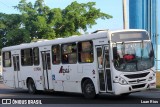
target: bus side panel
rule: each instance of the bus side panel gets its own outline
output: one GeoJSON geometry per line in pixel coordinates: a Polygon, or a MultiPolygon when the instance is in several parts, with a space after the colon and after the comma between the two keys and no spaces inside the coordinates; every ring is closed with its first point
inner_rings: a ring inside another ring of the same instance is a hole
{"type": "MultiPolygon", "coordinates": [[[[87,63],[81,64],[77,67],[81,69],[78,69],[79,74],[83,75],[81,77],[80,75],[80,80],[82,83],[82,79],[86,78],[91,79],[94,85],[96,93],[97,95],[99,92],[98,84],[98,80],[97,77],[98,79],[98,74],[96,68],[95,62],[91,63],[87,63]]],[[[81,84],[80,85],[81,87],[81,84]]]]}
{"type": "Polygon", "coordinates": [[[64,77],[63,73],[59,73],[61,68],[62,64],[55,65],[57,64],[53,65],[52,63],[52,76],[51,74],[52,78],[52,83],[54,87],[54,90],[57,91],[64,91],[63,83],[64,79],[64,77]]]}
{"type": "Polygon", "coordinates": [[[3,83],[7,86],[14,88],[15,87],[14,78],[14,74],[13,67],[7,67],[3,68],[3,74],[2,72],[3,78],[3,83]]]}
{"type": "Polygon", "coordinates": [[[21,73],[24,74],[20,76],[22,76],[22,81],[26,81],[26,84],[24,85],[23,86],[24,89],[27,89],[27,80],[28,78],[32,78],[35,84],[37,90],[43,90],[43,87],[42,80],[40,79],[42,75],[42,71],[40,70],[42,70],[41,67],[32,66],[28,67],[30,66],[22,66],[21,69],[21,73]],[[37,69],[38,68],[39,68],[41,69],[37,69]]]}
{"type": "Polygon", "coordinates": [[[80,64],[68,64],[64,65],[64,68],[68,68],[68,71],[70,72],[66,73],[65,72],[63,85],[64,87],[64,91],[69,92],[75,92],[80,93],[81,92],[80,77],[81,77],[77,71],[77,66],[80,64]]]}
{"type": "Polygon", "coordinates": [[[64,81],[63,84],[65,93],[66,92],[70,92],[81,93],[81,86],[79,81],[64,81]]]}
{"type": "Polygon", "coordinates": [[[53,65],[52,68],[53,68],[52,71],[52,79],[54,87],[54,90],[57,91],[73,92],[81,92],[79,86],[80,82],[79,84],[79,79],[76,77],[80,77],[77,74],[77,64],[61,64],[59,65],[53,65]]]}

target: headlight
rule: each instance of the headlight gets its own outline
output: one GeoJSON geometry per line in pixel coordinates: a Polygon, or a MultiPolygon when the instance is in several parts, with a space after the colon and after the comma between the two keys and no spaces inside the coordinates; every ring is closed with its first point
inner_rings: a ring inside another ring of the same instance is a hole
{"type": "Polygon", "coordinates": [[[128,84],[126,80],[121,77],[117,78],[112,82],[117,83],[119,83],[123,85],[124,85],[128,84]]]}
{"type": "Polygon", "coordinates": [[[119,83],[123,85],[126,85],[127,83],[128,82],[124,79],[120,77],[119,78],[119,83]]]}
{"type": "Polygon", "coordinates": [[[150,75],[148,81],[150,81],[154,79],[155,79],[156,75],[155,73],[154,73],[150,75]]]}

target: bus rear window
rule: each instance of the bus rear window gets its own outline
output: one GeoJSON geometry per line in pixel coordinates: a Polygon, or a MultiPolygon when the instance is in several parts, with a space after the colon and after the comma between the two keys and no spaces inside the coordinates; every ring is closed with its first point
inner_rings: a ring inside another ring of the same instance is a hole
{"type": "Polygon", "coordinates": [[[3,52],[3,67],[11,67],[11,52],[3,52]]]}

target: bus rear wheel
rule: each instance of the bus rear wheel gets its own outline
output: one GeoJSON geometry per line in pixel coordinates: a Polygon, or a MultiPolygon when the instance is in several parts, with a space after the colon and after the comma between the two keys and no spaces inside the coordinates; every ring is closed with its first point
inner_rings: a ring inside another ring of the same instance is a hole
{"type": "Polygon", "coordinates": [[[82,89],[83,91],[84,97],[90,99],[95,98],[96,94],[95,89],[93,82],[89,79],[88,79],[84,81],[82,89]]]}
{"type": "Polygon", "coordinates": [[[28,92],[31,94],[35,94],[36,93],[36,89],[34,81],[31,79],[29,79],[28,84],[28,92]]]}

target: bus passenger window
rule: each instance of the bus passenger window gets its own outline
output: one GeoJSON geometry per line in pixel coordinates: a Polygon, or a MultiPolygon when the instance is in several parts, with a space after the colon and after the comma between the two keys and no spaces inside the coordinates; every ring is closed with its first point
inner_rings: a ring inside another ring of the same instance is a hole
{"type": "Polygon", "coordinates": [[[39,48],[37,47],[35,48],[33,48],[33,55],[34,65],[39,65],[39,48]]]}
{"type": "Polygon", "coordinates": [[[76,43],[68,43],[70,44],[66,44],[62,45],[62,63],[67,64],[68,63],[69,64],[73,64],[77,63],[77,47],[76,43]]]}
{"type": "Polygon", "coordinates": [[[85,41],[83,42],[79,42],[78,45],[78,51],[79,59],[78,57],[79,61],[79,62],[84,63],[92,63],[93,61],[93,45],[92,41],[85,41]]]}
{"type": "Polygon", "coordinates": [[[60,62],[60,46],[58,45],[54,45],[56,46],[52,46],[52,60],[53,64],[59,64],[60,62]]]}
{"type": "Polygon", "coordinates": [[[33,60],[32,56],[33,52],[32,54],[32,49],[30,48],[26,49],[21,50],[21,62],[22,66],[29,66],[33,65],[33,60]]]}
{"type": "Polygon", "coordinates": [[[63,63],[68,63],[68,55],[66,54],[67,55],[63,55],[62,59],[63,58],[62,62],[63,60],[63,63]]]}
{"type": "Polygon", "coordinates": [[[3,52],[3,57],[2,55],[3,59],[2,57],[3,61],[3,67],[11,67],[11,52],[3,52]]]}

